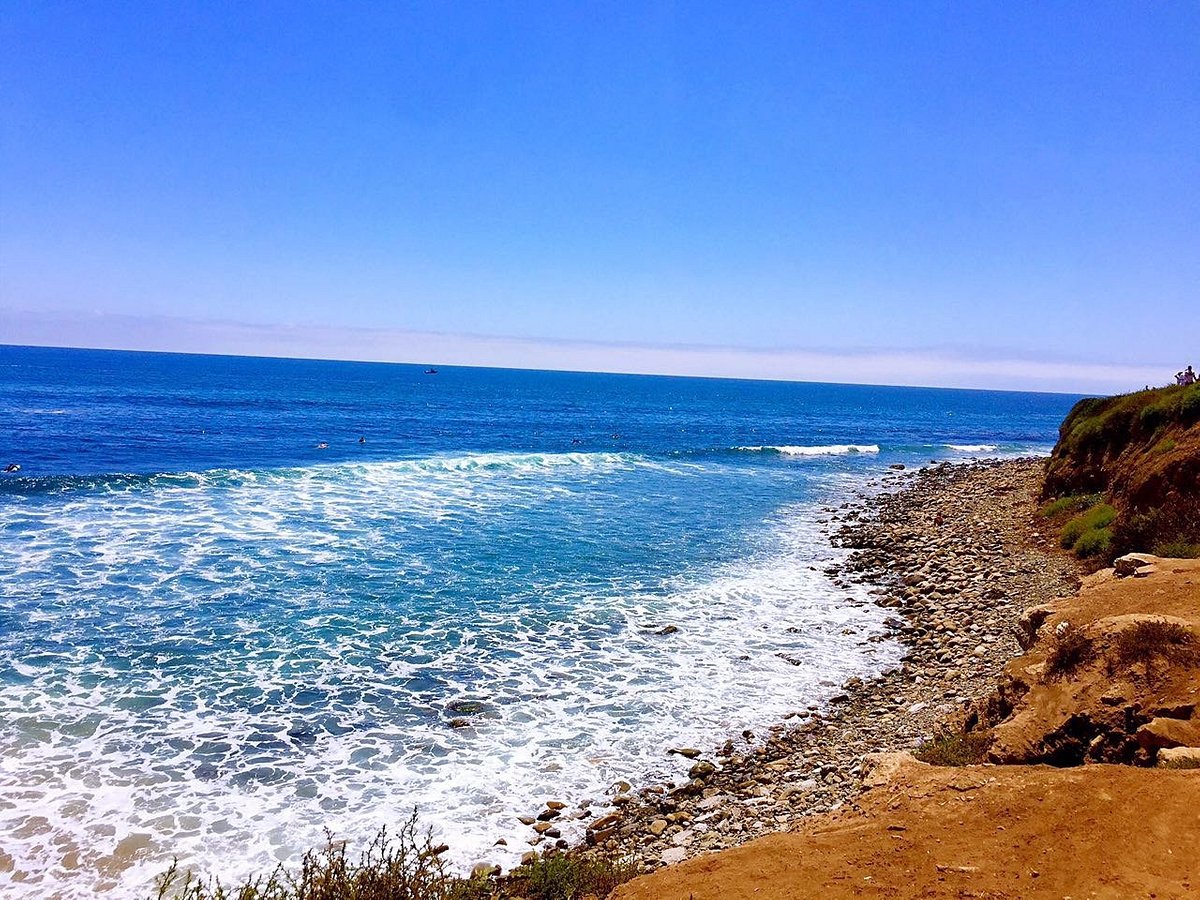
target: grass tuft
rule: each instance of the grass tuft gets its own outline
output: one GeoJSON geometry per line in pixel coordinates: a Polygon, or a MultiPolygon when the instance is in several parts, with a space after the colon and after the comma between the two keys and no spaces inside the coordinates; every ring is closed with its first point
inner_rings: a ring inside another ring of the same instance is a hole
{"type": "Polygon", "coordinates": [[[923,743],[913,754],[919,761],[938,766],[957,767],[980,764],[986,761],[986,754],[992,739],[989,732],[968,732],[937,736],[932,742],[923,743]]]}
{"type": "Polygon", "coordinates": [[[534,900],[579,900],[586,897],[604,898],[619,885],[637,876],[640,872],[635,862],[611,857],[555,854],[541,857],[529,865],[520,867],[510,877],[511,886],[520,892],[520,896],[534,900]]]}
{"type": "Polygon", "coordinates": [[[1115,643],[1117,658],[1124,664],[1148,663],[1156,659],[1163,659],[1169,662],[1185,664],[1200,664],[1200,643],[1189,629],[1178,623],[1155,620],[1137,622],[1118,634],[1115,643]]]}
{"type": "Polygon", "coordinates": [[[1055,634],[1046,662],[1045,675],[1046,680],[1068,677],[1081,667],[1096,657],[1096,649],[1093,641],[1078,628],[1068,627],[1061,634],[1055,634]]]}
{"type": "Polygon", "coordinates": [[[1109,556],[1112,548],[1112,528],[1093,528],[1083,532],[1075,542],[1073,549],[1078,558],[1084,559],[1109,556]]]}

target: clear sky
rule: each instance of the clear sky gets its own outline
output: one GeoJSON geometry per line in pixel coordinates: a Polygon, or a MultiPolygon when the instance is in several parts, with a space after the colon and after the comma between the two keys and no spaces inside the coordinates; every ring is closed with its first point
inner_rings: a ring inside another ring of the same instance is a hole
{"type": "Polygon", "coordinates": [[[3,2],[0,6],[0,342],[164,349],[905,383],[1091,390],[1137,387],[1200,361],[1200,2],[558,3],[3,2]]]}

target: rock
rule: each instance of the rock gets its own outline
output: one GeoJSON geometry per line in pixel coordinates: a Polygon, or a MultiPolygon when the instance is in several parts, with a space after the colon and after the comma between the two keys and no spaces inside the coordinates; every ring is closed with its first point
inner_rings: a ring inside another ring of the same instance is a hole
{"type": "Polygon", "coordinates": [[[530,816],[523,815],[516,817],[521,824],[529,826],[534,824],[536,820],[534,817],[530,816]]]}
{"type": "Polygon", "coordinates": [[[696,779],[705,779],[712,776],[716,770],[716,766],[711,762],[706,760],[702,760],[692,765],[688,772],[689,778],[696,779]]]}
{"type": "Polygon", "coordinates": [[[680,748],[672,748],[668,750],[668,754],[676,754],[689,759],[694,759],[700,756],[701,752],[699,749],[687,747],[682,747],[680,748]]]}
{"type": "Polygon", "coordinates": [[[899,470],[905,470],[906,467],[905,464],[899,463],[894,463],[889,465],[889,469],[901,471],[899,470]]]}
{"type": "Polygon", "coordinates": [[[528,866],[538,861],[540,857],[536,851],[528,851],[521,855],[521,866],[528,866]]]}
{"type": "Polygon", "coordinates": [[[479,862],[471,869],[471,878],[487,878],[498,877],[501,873],[501,866],[485,862],[479,862]]]}
{"type": "MultiPolygon", "coordinates": [[[[1152,566],[1158,562],[1158,558],[1148,554],[1138,553],[1130,553],[1116,559],[1113,564],[1114,574],[1118,577],[1126,577],[1139,574],[1138,570],[1148,566],[1152,566]]],[[[1141,577],[1151,573],[1145,572],[1141,577]]]]}
{"type": "Polygon", "coordinates": [[[602,830],[614,826],[620,821],[621,817],[619,813],[611,813],[597,819],[588,826],[591,830],[602,830]]]}
{"type": "Polygon", "coordinates": [[[537,817],[538,821],[545,822],[550,821],[559,817],[561,814],[559,810],[548,809],[541,812],[537,817]]]}
{"type": "Polygon", "coordinates": [[[548,810],[560,811],[566,808],[566,804],[562,802],[553,800],[548,802],[545,804],[548,810]]]}
{"type": "Polygon", "coordinates": [[[1179,746],[1181,747],[1166,748],[1159,750],[1157,757],[1157,766],[1161,768],[1180,769],[1200,769],[1200,747],[1179,746]]]}
{"type": "Polygon", "coordinates": [[[432,847],[428,851],[430,855],[437,856],[447,852],[450,848],[448,844],[443,843],[432,847]]]}
{"type": "Polygon", "coordinates": [[[674,625],[668,625],[654,632],[658,635],[669,635],[677,633],[680,629],[674,625]]]}
{"type": "Polygon", "coordinates": [[[1166,748],[1185,747],[1200,747],[1200,725],[1189,720],[1166,718],[1156,718],[1138,728],[1135,736],[1140,747],[1147,752],[1166,748]]]}
{"type": "Polygon", "coordinates": [[[687,857],[687,849],[680,847],[674,847],[663,851],[660,857],[661,862],[665,865],[670,865],[677,864],[684,861],[687,857]]]}
{"type": "Polygon", "coordinates": [[[655,819],[649,824],[648,828],[649,832],[655,836],[660,836],[665,831],[668,826],[668,822],[664,819],[655,819]]]}
{"type": "Polygon", "coordinates": [[[595,846],[603,843],[608,840],[616,834],[616,828],[607,828],[593,831],[588,831],[586,837],[586,843],[591,846],[595,846]]]}

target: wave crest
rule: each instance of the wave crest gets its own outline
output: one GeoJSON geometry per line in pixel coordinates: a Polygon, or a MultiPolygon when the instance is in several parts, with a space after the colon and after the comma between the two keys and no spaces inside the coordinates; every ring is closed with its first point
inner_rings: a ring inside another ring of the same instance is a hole
{"type": "Polygon", "coordinates": [[[797,445],[765,446],[746,446],[734,448],[739,451],[750,452],[773,453],[790,456],[819,456],[857,454],[872,454],[880,452],[879,445],[836,444],[838,445],[815,445],[811,446],[797,445]]]}

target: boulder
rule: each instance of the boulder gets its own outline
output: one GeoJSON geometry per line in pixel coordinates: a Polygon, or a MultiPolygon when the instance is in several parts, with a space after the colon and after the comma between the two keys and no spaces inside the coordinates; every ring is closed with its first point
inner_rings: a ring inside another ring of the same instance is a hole
{"type": "Polygon", "coordinates": [[[1130,553],[1116,559],[1113,564],[1114,574],[1118,577],[1127,577],[1133,575],[1145,576],[1151,573],[1148,572],[1143,573],[1138,571],[1146,566],[1152,566],[1158,561],[1157,557],[1142,553],[1130,553]]]}
{"type": "Polygon", "coordinates": [[[1200,769],[1200,747],[1191,747],[1182,746],[1171,748],[1167,748],[1160,750],[1157,756],[1157,766],[1161,768],[1182,769],[1200,769]]]}
{"type": "Polygon", "coordinates": [[[1137,729],[1136,738],[1140,747],[1147,752],[1166,748],[1185,747],[1200,747],[1200,724],[1187,720],[1167,718],[1156,718],[1137,729]]]}

